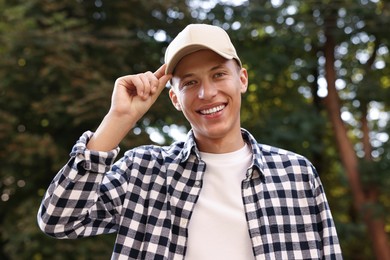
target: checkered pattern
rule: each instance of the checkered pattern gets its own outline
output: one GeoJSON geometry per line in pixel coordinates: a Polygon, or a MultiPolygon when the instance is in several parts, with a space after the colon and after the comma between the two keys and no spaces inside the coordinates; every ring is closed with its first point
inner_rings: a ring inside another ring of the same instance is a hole
{"type": "MultiPolygon", "coordinates": [[[[70,160],[52,181],[45,195],[38,214],[38,222],[41,229],[49,235],[59,238],[76,238],[114,232],[118,233],[111,259],[183,259],[186,253],[187,229],[191,214],[202,187],[202,177],[206,166],[200,157],[191,131],[186,142],[177,142],[168,147],[148,146],[139,147],[126,152],[123,158],[113,164],[119,149],[108,152],[95,152],[86,149],[86,144],[93,133],[85,132],[73,149],[70,160]]],[[[243,128],[243,137],[251,145],[253,152],[253,165],[248,169],[247,177],[242,183],[242,196],[255,259],[342,259],[339,243],[331,214],[318,174],[308,160],[301,156],[278,148],[260,144],[243,128]]]]}

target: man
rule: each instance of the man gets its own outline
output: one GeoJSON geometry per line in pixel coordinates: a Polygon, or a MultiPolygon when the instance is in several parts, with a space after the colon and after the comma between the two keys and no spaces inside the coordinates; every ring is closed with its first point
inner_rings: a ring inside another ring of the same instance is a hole
{"type": "Polygon", "coordinates": [[[75,238],[113,232],[117,233],[112,259],[230,259],[342,259],[339,243],[330,210],[318,174],[310,162],[300,155],[270,146],[258,144],[252,135],[240,126],[241,95],[247,91],[248,76],[226,32],[217,26],[193,24],[186,27],[168,46],[165,57],[165,64],[154,73],[149,72],[121,77],[117,80],[113,91],[111,108],[95,133],[89,132],[84,133],[72,150],[71,158],[50,184],[39,211],[38,220],[40,228],[49,235],[60,238],[75,238]],[[119,143],[156,100],[168,81],[171,81],[170,97],[176,109],[183,112],[192,127],[185,142],[177,142],[167,147],[151,146],[137,147],[126,152],[123,158],[113,164],[119,143]]]}

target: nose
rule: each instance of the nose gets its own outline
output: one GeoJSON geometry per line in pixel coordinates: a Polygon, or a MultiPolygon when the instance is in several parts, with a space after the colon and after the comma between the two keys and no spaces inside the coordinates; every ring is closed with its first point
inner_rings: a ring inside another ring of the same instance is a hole
{"type": "Polygon", "coordinates": [[[212,99],[216,95],[218,91],[215,85],[211,82],[207,81],[203,81],[199,89],[198,96],[199,99],[208,100],[212,99]]]}

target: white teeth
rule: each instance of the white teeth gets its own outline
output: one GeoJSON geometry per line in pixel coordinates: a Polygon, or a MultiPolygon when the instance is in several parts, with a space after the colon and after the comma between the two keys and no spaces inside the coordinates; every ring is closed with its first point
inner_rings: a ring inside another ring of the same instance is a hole
{"type": "Polygon", "coordinates": [[[225,108],[225,105],[219,105],[221,106],[214,107],[209,109],[203,110],[200,111],[201,114],[205,114],[206,115],[215,113],[220,111],[225,108]]]}

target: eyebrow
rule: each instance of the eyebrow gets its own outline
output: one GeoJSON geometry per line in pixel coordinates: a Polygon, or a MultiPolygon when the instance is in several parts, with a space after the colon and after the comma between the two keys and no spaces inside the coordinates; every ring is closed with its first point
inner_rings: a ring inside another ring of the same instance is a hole
{"type": "MultiPolygon", "coordinates": [[[[226,62],[224,62],[222,63],[221,63],[217,65],[212,67],[209,71],[210,72],[217,70],[221,68],[224,68],[224,64],[226,62]]],[[[194,73],[190,73],[192,72],[185,74],[179,78],[182,80],[184,80],[186,78],[190,77],[194,75],[194,73]]]]}
{"type": "Polygon", "coordinates": [[[217,70],[221,68],[222,68],[226,67],[224,66],[225,62],[220,64],[219,64],[211,68],[210,71],[217,70]]]}
{"type": "Polygon", "coordinates": [[[194,73],[188,73],[186,75],[185,73],[182,77],[178,77],[181,79],[179,80],[183,80],[194,75],[194,73]]]}

